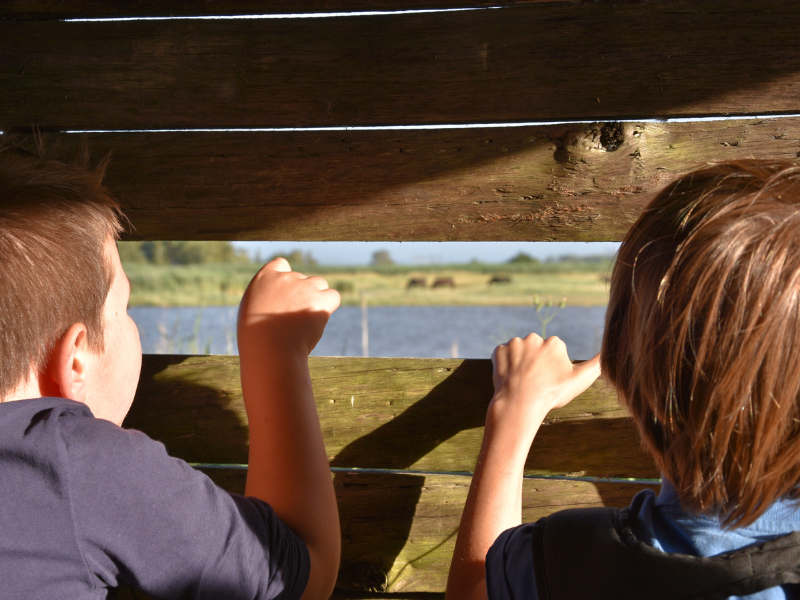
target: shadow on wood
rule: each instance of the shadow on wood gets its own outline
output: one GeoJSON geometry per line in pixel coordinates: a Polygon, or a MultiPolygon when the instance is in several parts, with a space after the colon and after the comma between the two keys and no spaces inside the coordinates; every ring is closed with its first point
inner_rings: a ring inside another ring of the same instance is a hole
{"type": "Polygon", "coordinates": [[[108,23],[0,21],[0,124],[3,128],[36,125],[69,129],[130,129],[291,127],[504,122],[543,120],[606,120],[624,118],[793,112],[798,108],[795,87],[800,77],[800,49],[795,45],[800,16],[792,0],[761,0],[756,8],[750,0],[710,0],[702,2],[545,2],[488,10],[321,19],[141,20],[108,23]]]}
{"type": "MultiPolygon", "coordinates": [[[[794,158],[800,133],[800,118],[688,123],[597,123],[490,129],[323,132],[110,133],[89,136],[96,155],[114,151],[105,181],[134,225],[131,239],[416,240],[546,240],[593,241],[621,239],[648,200],[674,176],[710,160],[732,160],[744,158],[794,158]]],[[[58,138],[66,155],[79,136],[62,134],[58,138]]]]}
{"type": "Polygon", "coordinates": [[[487,361],[465,361],[455,368],[444,381],[433,388],[426,396],[386,423],[347,445],[331,461],[331,467],[351,467],[357,465],[363,468],[394,469],[408,469],[446,440],[464,430],[482,427],[485,420],[485,412],[493,393],[491,374],[491,363],[487,361]]]}
{"type": "MultiPolygon", "coordinates": [[[[0,127],[76,129],[282,127],[502,122],[569,119],[599,122],[546,127],[420,131],[153,132],[97,134],[99,145],[116,150],[107,181],[136,227],[133,235],[140,239],[609,240],[620,239],[663,178],[707,160],[745,156],[774,156],[789,144],[781,130],[755,145],[723,133],[702,149],[694,147],[711,125],[682,124],[697,130],[654,150],[651,143],[664,129],[681,130],[681,124],[618,125],[613,119],[675,116],[795,113],[800,79],[800,52],[794,43],[800,14],[788,0],[758,3],[714,0],[709,2],[605,3],[553,2],[486,11],[328,19],[169,21],[139,21],[112,23],[0,22],[0,36],[8,42],[0,53],[0,127]]],[[[32,2],[16,5],[21,16],[37,8],[32,2]]],[[[62,3],[43,2],[44,15],[62,3]]],[[[84,13],[104,9],[81,4],[84,13]]]]}
{"type": "Polygon", "coordinates": [[[382,592],[391,586],[390,574],[398,556],[408,542],[416,510],[426,478],[421,475],[395,474],[384,473],[373,475],[361,473],[345,473],[339,472],[334,475],[334,480],[342,528],[342,552],[337,588],[368,592],[382,592]]]}
{"type": "MultiPolygon", "coordinates": [[[[123,424],[125,428],[142,430],[165,444],[167,452],[188,462],[208,462],[208,447],[214,448],[214,462],[225,464],[247,464],[249,436],[245,416],[233,408],[232,398],[239,398],[241,394],[238,363],[220,363],[212,357],[188,362],[186,356],[174,355],[148,355],[144,361],[134,402],[123,424]],[[207,361],[216,366],[212,374],[205,367],[207,361]],[[153,423],[154,415],[158,415],[159,423],[153,423]],[[164,410],[163,403],[169,403],[168,410],[164,410]]],[[[243,412],[243,406],[238,402],[239,409],[243,412]]]]}
{"type": "MultiPolygon", "coordinates": [[[[382,474],[375,476],[339,472],[335,474],[335,483],[340,501],[339,507],[343,530],[342,562],[337,587],[368,592],[383,591],[392,585],[388,578],[398,556],[407,543],[425,479],[425,475],[395,474],[382,474]],[[380,545],[374,542],[379,531],[380,545]],[[385,518],[387,514],[394,515],[390,521],[385,518]]],[[[344,447],[331,462],[332,467],[350,467],[357,463],[360,467],[403,469],[410,467],[440,444],[462,430],[481,427],[486,404],[491,396],[491,377],[484,399],[477,400],[478,406],[457,405],[459,386],[475,384],[475,371],[462,364],[424,397],[389,422],[344,447]]],[[[477,399],[482,396],[472,394],[470,398],[477,399]]]]}

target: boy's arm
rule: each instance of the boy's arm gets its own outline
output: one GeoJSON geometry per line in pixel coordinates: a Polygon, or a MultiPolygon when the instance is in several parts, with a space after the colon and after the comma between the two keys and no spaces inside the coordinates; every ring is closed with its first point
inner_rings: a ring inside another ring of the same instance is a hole
{"type": "Polygon", "coordinates": [[[495,392],[488,408],[483,442],[463,514],[448,579],[446,596],[448,600],[475,600],[487,598],[484,567],[486,554],[500,533],[509,528],[521,524],[521,494],[524,465],[532,440],[550,409],[564,406],[587,388],[600,374],[599,355],[588,361],[574,365],[569,361],[565,344],[554,336],[546,340],[532,333],[524,339],[515,338],[495,350],[492,358],[494,367],[493,378],[495,392]]]}
{"type": "Polygon", "coordinates": [[[327,599],[334,586],[338,569],[341,544],[337,506],[311,385],[307,357],[319,340],[330,315],[340,304],[339,292],[329,289],[324,279],[317,277],[308,278],[291,270],[287,260],[276,259],[263,267],[248,286],[239,309],[238,336],[243,394],[249,422],[250,440],[246,494],[267,501],[276,513],[304,540],[309,550],[311,569],[303,599],[327,599]]]}

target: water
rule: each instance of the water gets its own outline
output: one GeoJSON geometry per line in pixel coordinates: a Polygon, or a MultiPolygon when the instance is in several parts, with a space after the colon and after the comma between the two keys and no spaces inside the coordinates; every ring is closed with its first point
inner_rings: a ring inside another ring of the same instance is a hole
{"type": "MultiPolygon", "coordinates": [[[[383,357],[431,357],[488,358],[496,345],[516,336],[524,336],[531,332],[542,333],[534,307],[507,307],[401,306],[397,307],[372,307],[368,308],[369,326],[369,355],[383,357]]],[[[174,308],[132,307],[129,312],[138,325],[144,353],[194,353],[233,354],[237,353],[235,329],[237,307],[178,307],[174,308]]],[[[570,357],[574,359],[587,359],[599,351],[606,307],[574,307],[566,306],[547,326],[547,335],[557,335],[566,342],[570,357]]],[[[312,354],[318,356],[361,356],[361,308],[346,306],[333,313],[322,339],[312,354]]]]}

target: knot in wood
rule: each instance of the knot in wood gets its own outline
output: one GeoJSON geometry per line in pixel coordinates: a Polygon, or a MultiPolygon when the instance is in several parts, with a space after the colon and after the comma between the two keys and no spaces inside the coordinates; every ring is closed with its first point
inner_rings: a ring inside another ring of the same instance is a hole
{"type": "Polygon", "coordinates": [[[600,130],[600,145],[608,152],[615,151],[624,141],[624,133],[622,124],[619,122],[604,123],[600,130]]]}
{"type": "Polygon", "coordinates": [[[624,125],[619,122],[598,123],[589,124],[583,132],[583,138],[580,145],[585,149],[590,149],[608,152],[612,152],[618,149],[625,141],[625,136],[624,125]]]}

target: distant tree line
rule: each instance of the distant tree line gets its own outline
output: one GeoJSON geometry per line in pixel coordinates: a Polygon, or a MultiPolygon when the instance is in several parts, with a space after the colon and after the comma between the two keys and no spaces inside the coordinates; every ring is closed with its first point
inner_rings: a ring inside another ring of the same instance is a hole
{"type": "MultiPolygon", "coordinates": [[[[310,251],[305,253],[298,249],[296,249],[288,253],[280,252],[273,255],[267,260],[272,260],[279,257],[285,258],[290,264],[293,269],[296,270],[302,267],[315,267],[319,264],[310,251]]],[[[262,262],[258,256],[257,261],[262,262]]]]}
{"type": "MultiPolygon", "coordinates": [[[[566,254],[555,257],[551,256],[546,259],[545,263],[551,264],[556,263],[573,263],[577,262],[588,263],[606,263],[613,259],[613,255],[605,254],[586,255],[566,254]]],[[[510,264],[515,264],[520,265],[527,264],[531,265],[540,264],[540,261],[523,252],[520,252],[506,262],[510,264]]]]}
{"type": "Polygon", "coordinates": [[[606,263],[613,260],[616,257],[612,254],[577,255],[575,254],[566,254],[556,257],[548,257],[545,262],[548,263],[572,263],[576,262],[589,263],[606,263]]]}
{"type": "Polygon", "coordinates": [[[507,261],[510,264],[529,264],[531,265],[540,263],[538,260],[523,252],[519,252],[519,253],[507,261]]]}
{"type": "MultiPolygon", "coordinates": [[[[256,262],[260,264],[278,257],[285,257],[294,269],[299,269],[319,266],[311,252],[304,252],[298,249],[288,252],[280,252],[266,258],[259,255],[252,260],[245,249],[237,249],[228,241],[147,241],[143,242],[119,242],[118,247],[121,260],[126,263],[147,263],[157,265],[224,264],[256,262]]],[[[606,263],[614,258],[609,255],[564,255],[556,257],[547,257],[545,264],[562,264],[569,263],[596,264],[606,263]]],[[[397,266],[387,250],[378,250],[372,253],[369,266],[385,269],[390,267],[397,266]]],[[[519,253],[506,261],[517,268],[542,264],[539,260],[523,252],[519,253]]],[[[475,267],[484,264],[474,258],[471,264],[475,267]]]]}
{"type": "Polygon", "coordinates": [[[195,241],[146,241],[144,242],[120,242],[118,246],[121,261],[128,263],[148,263],[158,265],[216,264],[223,263],[249,263],[251,259],[245,250],[236,248],[228,241],[218,241],[203,242],[195,241]]]}

